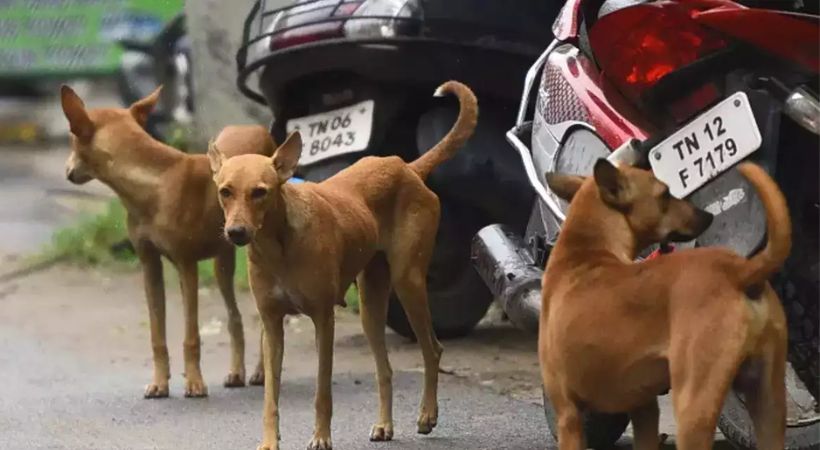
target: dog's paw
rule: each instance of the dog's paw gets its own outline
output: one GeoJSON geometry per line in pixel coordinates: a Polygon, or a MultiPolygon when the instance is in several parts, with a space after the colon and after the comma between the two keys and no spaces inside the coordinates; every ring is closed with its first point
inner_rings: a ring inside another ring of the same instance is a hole
{"type": "Polygon", "coordinates": [[[144,393],[144,399],[150,399],[167,398],[169,395],[169,388],[167,384],[161,385],[155,383],[151,383],[146,386],[144,393]]]}
{"type": "Polygon", "coordinates": [[[253,373],[250,377],[248,381],[248,384],[254,386],[264,386],[264,371],[262,370],[258,370],[253,373]]]}
{"type": "Polygon", "coordinates": [[[314,436],[308,444],[307,450],[332,450],[332,446],[330,437],[314,436]]]}
{"type": "Polygon", "coordinates": [[[268,445],[264,444],[257,447],[257,450],[279,450],[279,448],[278,444],[268,445]]]}
{"type": "Polygon", "coordinates": [[[224,378],[223,386],[227,388],[237,388],[245,386],[245,378],[244,374],[238,373],[230,373],[224,378]]]}
{"type": "Polygon", "coordinates": [[[423,408],[417,423],[418,427],[417,433],[421,434],[430,434],[437,424],[437,408],[433,408],[431,412],[423,408]]]}
{"type": "Polygon", "coordinates": [[[185,385],[185,397],[190,398],[199,398],[208,396],[208,391],[204,381],[200,380],[186,380],[185,385]]]}
{"type": "Polygon", "coordinates": [[[375,424],[372,428],[369,436],[370,441],[388,441],[392,440],[393,436],[393,426],[391,422],[387,424],[375,424]]]}

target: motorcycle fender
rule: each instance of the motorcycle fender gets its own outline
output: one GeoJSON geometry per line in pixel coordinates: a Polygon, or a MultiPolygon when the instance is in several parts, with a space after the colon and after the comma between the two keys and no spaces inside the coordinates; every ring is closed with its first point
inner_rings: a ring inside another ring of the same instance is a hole
{"type": "Polygon", "coordinates": [[[757,250],[763,241],[766,227],[765,212],[762,204],[755,190],[745,178],[738,172],[735,167],[722,174],[693,194],[689,198],[696,206],[713,214],[715,219],[712,224],[697,240],[698,246],[718,246],[727,247],[743,256],[749,256],[757,250]]]}

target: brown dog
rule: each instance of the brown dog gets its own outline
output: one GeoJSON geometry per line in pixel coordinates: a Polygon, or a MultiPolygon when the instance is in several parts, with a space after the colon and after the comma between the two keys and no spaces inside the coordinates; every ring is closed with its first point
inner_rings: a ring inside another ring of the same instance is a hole
{"type": "Polygon", "coordinates": [[[601,159],[589,179],[548,173],[548,185],[560,196],[572,202],[562,231],[549,260],[543,282],[543,303],[540,323],[539,350],[544,386],[558,416],[558,439],[561,450],[585,448],[580,411],[584,408],[606,413],[629,412],[633,423],[636,449],[658,449],[658,395],[671,387],[678,432],[678,449],[712,449],[715,428],[724,398],[735,380],[744,391],[755,428],[758,449],[783,449],[785,426],[785,392],[786,324],[781,304],[767,281],[789,255],[791,231],[786,202],[773,180],[761,168],[748,162],[738,168],[757,190],[767,213],[768,241],[764,250],[748,260],[722,248],[702,248],[680,251],[646,262],[634,263],[637,252],[651,243],[694,238],[710,225],[712,216],[670,195],[667,187],[647,171],[627,167],[619,169],[601,159]]]}
{"type": "Polygon", "coordinates": [[[421,346],[425,366],[424,387],[417,432],[429,434],[437,422],[437,376],[442,349],[433,332],[427,299],[426,275],[438,225],[440,208],[437,197],[423,182],[435,166],[451,157],[474,132],[477,118],[477,101],[468,87],[453,81],[443,84],[435,94],[455,93],[462,109],[455,124],[446,137],[427,153],[409,164],[396,157],[366,157],[322,183],[286,184],[296,168],[302,148],[299,133],[292,133],[271,159],[251,154],[226,159],[215,144],[208,151],[226,218],[226,236],[239,246],[250,243],[249,268],[252,290],[265,326],[265,374],[264,439],[260,449],[279,449],[279,420],[278,403],[283,352],[283,320],[286,314],[304,313],[314,321],[319,359],[315,430],[308,449],[331,449],[331,384],[335,305],[344,304],[343,295],[355,277],[360,291],[362,324],[376,360],[379,395],[379,419],[370,432],[371,441],[392,440],[392,374],[385,344],[385,326],[388,295],[393,285],[421,346]]]}
{"type": "MultiPolygon", "coordinates": [[[[168,397],[170,372],[166,340],[164,283],[161,256],[168,258],[179,271],[184,305],[185,323],[184,357],[185,361],[185,397],[207,396],[207,388],[201,375],[197,291],[197,261],[214,257],[216,279],[228,311],[228,329],[231,337],[232,359],[229,373],[223,383],[227,388],[245,385],[244,342],[242,320],[234,296],[235,249],[222,238],[223,217],[212,181],[207,157],[203,155],[188,155],[153,139],[142,127],[158,99],[159,89],[128,108],[86,109],[82,100],[66,85],[60,91],[63,111],[70,124],[72,152],[66,163],[66,176],[71,183],[82,184],[96,178],[117,193],[128,213],[128,233],[142,265],[149,314],[154,366],[153,381],[145,388],[145,398],[168,397]]],[[[232,150],[233,154],[259,151],[271,155],[275,145],[263,127],[229,127],[220,136],[219,142],[232,150]]],[[[251,384],[262,384],[263,375],[261,362],[251,380],[251,384]]]]}

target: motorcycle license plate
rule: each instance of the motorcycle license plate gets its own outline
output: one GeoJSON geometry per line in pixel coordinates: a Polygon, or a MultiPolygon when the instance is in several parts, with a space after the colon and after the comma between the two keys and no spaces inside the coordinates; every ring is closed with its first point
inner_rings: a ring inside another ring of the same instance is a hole
{"type": "Polygon", "coordinates": [[[299,166],[306,166],[331,157],[363,150],[367,148],[371,136],[374,106],[374,100],[367,100],[350,106],[317,114],[289,120],[286,125],[287,132],[300,131],[303,144],[302,152],[299,162],[299,166]]]}
{"type": "Polygon", "coordinates": [[[729,97],[695,119],[649,151],[649,161],[655,176],[669,186],[670,193],[678,198],[684,198],[755,151],[760,147],[762,140],[747,97],[744,92],[738,92],[729,97]]]}

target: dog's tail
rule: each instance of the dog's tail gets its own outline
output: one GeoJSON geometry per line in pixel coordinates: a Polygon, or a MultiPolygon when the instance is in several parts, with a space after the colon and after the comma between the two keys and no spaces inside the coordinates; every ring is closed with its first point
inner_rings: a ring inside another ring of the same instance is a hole
{"type": "Polygon", "coordinates": [[[751,163],[743,163],[737,167],[742,175],[753,185],[759,196],[765,209],[767,228],[767,242],[764,249],[751,257],[741,273],[740,278],[742,284],[745,289],[755,291],[762,289],[764,284],[783,264],[791,251],[791,223],[786,200],[774,180],[758,165],[751,163]]]}
{"type": "Polygon", "coordinates": [[[476,127],[478,114],[477,98],[468,86],[456,81],[448,81],[443,84],[435,91],[434,96],[440,97],[448,93],[454,94],[458,97],[460,108],[458,117],[454,125],[441,141],[437,143],[434,147],[408,165],[423,179],[426,179],[430,172],[437,166],[452,157],[458,149],[462,147],[472,135],[476,127]]]}

